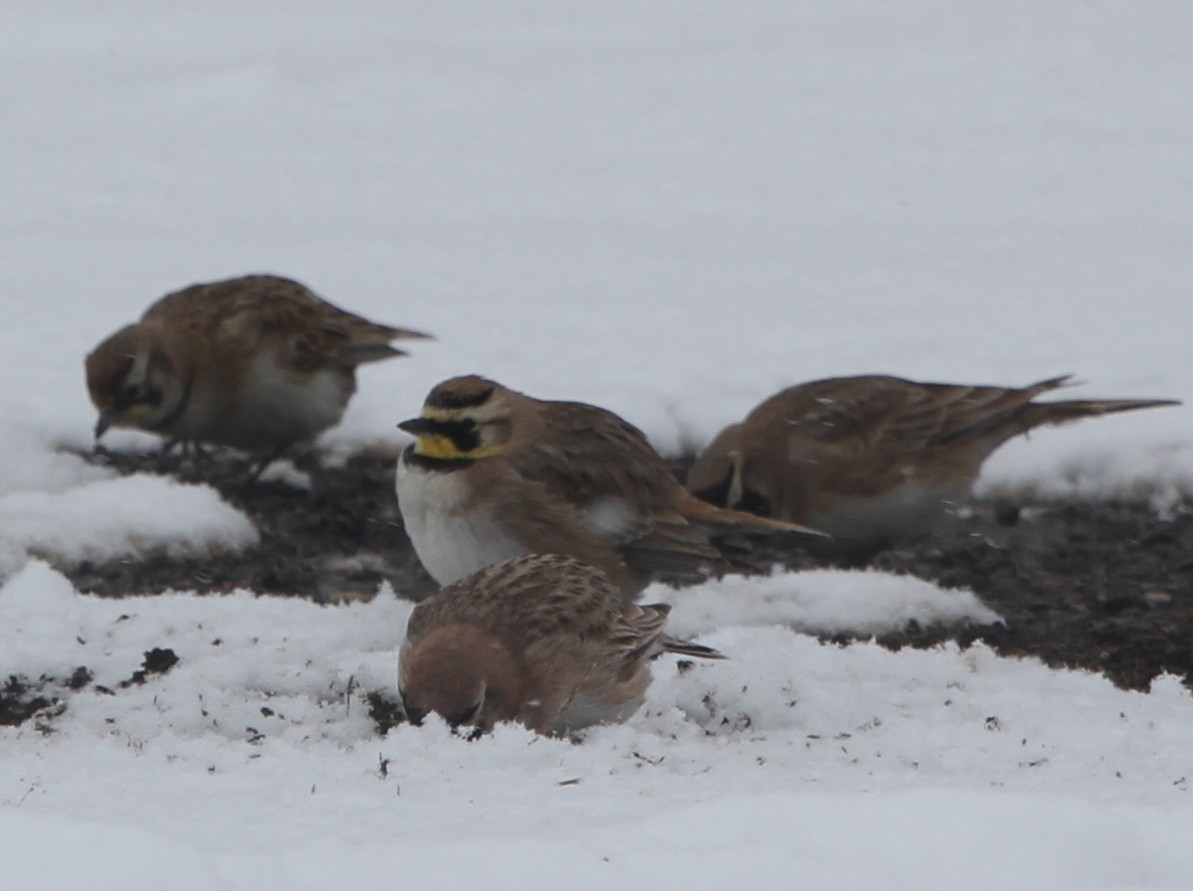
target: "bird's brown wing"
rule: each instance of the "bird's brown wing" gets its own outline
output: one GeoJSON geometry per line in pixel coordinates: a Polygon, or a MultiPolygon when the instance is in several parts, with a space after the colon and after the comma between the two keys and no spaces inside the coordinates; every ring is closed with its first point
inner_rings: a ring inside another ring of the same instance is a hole
{"type": "Polygon", "coordinates": [[[889,376],[861,376],[818,381],[793,387],[764,402],[752,414],[753,426],[769,425],[846,455],[874,452],[891,457],[919,452],[933,445],[949,443],[972,436],[982,436],[1004,424],[1038,393],[1063,385],[1065,378],[1051,379],[1026,388],[988,387],[914,382],[889,376]]]}
{"type": "Polygon", "coordinates": [[[773,427],[776,431],[806,439],[820,446],[831,447],[847,453],[861,453],[878,449],[914,450],[922,447],[939,429],[940,409],[922,387],[896,378],[869,376],[818,381],[793,387],[778,394],[755,409],[746,423],[753,427],[773,427]]]}
{"type": "Polygon", "coordinates": [[[574,558],[558,554],[533,554],[495,564],[443,588],[419,604],[412,613],[407,626],[407,637],[413,643],[429,630],[447,623],[473,623],[499,635],[514,634],[530,640],[564,634],[575,634],[581,637],[602,637],[613,622],[622,602],[621,592],[599,570],[574,558]]]}
{"type": "Polygon", "coordinates": [[[626,498],[645,510],[668,504],[678,486],[667,464],[652,447],[640,430],[611,412],[595,406],[571,402],[541,402],[545,431],[510,450],[507,455],[513,469],[523,478],[541,482],[553,494],[571,503],[584,506],[610,498],[626,498]]]}
{"type": "Polygon", "coordinates": [[[531,438],[506,454],[512,468],[518,475],[539,485],[550,498],[570,505],[588,527],[595,529],[606,545],[619,548],[627,567],[650,576],[658,573],[698,579],[718,554],[703,531],[691,524],[675,507],[685,494],[666,463],[637,428],[605,409],[580,403],[554,402],[545,404],[546,434],[531,438]]]}
{"type": "Polygon", "coordinates": [[[208,336],[231,342],[239,341],[249,350],[267,341],[276,342],[295,369],[313,370],[335,363],[349,366],[404,354],[389,344],[394,339],[427,337],[418,332],[372,322],[325,301],[300,282],[272,275],[251,275],[224,281],[195,285],[170,294],[155,303],[144,315],[147,320],[168,315],[172,320],[179,320],[208,336]]]}

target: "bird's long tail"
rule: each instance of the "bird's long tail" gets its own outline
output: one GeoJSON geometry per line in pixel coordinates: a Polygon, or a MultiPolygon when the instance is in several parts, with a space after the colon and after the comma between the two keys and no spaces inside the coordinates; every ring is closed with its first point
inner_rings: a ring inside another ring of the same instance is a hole
{"type": "Polygon", "coordinates": [[[663,633],[658,640],[658,644],[663,651],[699,658],[710,659],[726,659],[727,657],[716,649],[678,638],[663,633]]]}
{"type": "Polygon", "coordinates": [[[1164,399],[1120,399],[1116,400],[1069,400],[1063,401],[1031,403],[1025,406],[1022,417],[1025,430],[1042,425],[1059,425],[1084,418],[1148,408],[1181,405],[1180,400],[1164,399]]]}
{"type": "Polygon", "coordinates": [[[681,502],[680,511],[688,521],[714,534],[794,535],[827,538],[827,534],[807,526],[770,517],[762,516],[728,508],[723,508],[704,501],[688,493],[681,502]]]}

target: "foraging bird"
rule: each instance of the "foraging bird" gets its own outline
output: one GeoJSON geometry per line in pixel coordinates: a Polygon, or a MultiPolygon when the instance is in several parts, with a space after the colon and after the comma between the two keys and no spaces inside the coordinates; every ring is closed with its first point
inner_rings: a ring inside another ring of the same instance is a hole
{"type": "Polygon", "coordinates": [[[420,416],[397,425],[417,438],[399,458],[396,486],[402,518],[421,562],[436,581],[445,585],[495,562],[528,553],[564,553],[600,568],[631,598],[655,578],[697,580],[739,558],[733,548],[748,550],[750,537],[784,534],[819,534],[795,525],[716,508],[688,494],[640,431],[613,413],[585,403],[537,400],[477,375],[445,380],[430,391],[420,416]]]}
{"type": "Polygon", "coordinates": [[[662,634],[670,606],[624,604],[621,592],[600,570],[565,555],[535,554],[497,563],[447,586],[420,603],[411,614],[399,656],[399,690],[406,716],[417,725],[429,711],[437,713],[451,725],[490,730],[495,723],[514,720],[539,733],[563,734],[595,724],[623,721],[640,708],[650,681],[649,660],[664,652],[714,659],[724,658],[716,650],[662,634]]]}
{"type": "Polygon", "coordinates": [[[709,502],[814,526],[832,537],[818,544],[818,551],[857,560],[885,547],[927,534],[951,506],[966,500],[986,458],[1006,440],[1040,426],[1122,411],[1179,404],[1176,400],[1078,400],[1033,403],[1034,397],[1065,385],[1068,375],[1042,381],[1023,388],[919,383],[889,376],[859,376],[821,380],[790,387],[762,402],[743,421],[725,428],[699,456],[687,476],[687,489],[709,502]]]}
{"type": "Polygon", "coordinates": [[[97,441],[109,427],[127,427],[153,432],[167,439],[165,449],[181,443],[185,449],[205,443],[229,446],[263,455],[266,464],[293,443],[308,440],[339,421],[355,388],[355,369],[361,364],[403,355],[390,341],[429,336],[419,332],[375,323],[325,302],[299,282],[271,275],[252,275],[188,287],[167,295],[150,306],[138,322],[124,327],[99,344],[86,359],[87,387],[99,414],[95,430],[97,441]]]}

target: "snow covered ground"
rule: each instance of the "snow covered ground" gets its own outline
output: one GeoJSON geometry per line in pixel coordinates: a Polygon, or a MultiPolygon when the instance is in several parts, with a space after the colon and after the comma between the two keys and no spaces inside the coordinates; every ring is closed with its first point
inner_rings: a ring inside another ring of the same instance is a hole
{"type": "MultiPolygon", "coordinates": [[[[58,448],[88,446],[93,418],[82,383],[82,355],[164,291],[255,270],[293,275],[346,308],[438,334],[408,359],[367,368],[345,424],[325,438],[332,451],[389,441],[438,379],[477,370],[535,395],[585,399],[620,411],[669,453],[696,446],[778,387],[817,376],[878,371],[927,379],[1016,384],[1071,371],[1088,384],[1071,395],[1193,398],[1193,220],[1192,7],[1180,1],[963,4],[837,2],[381,3],[12,3],[0,5],[2,239],[0,356],[0,676],[97,672],[51,727],[0,728],[0,861],[6,881],[27,888],[306,888],[417,885],[889,888],[1193,888],[1193,701],[1173,678],[1144,694],[1119,692],[1102,679],[973,651],[887,652],[875,646],[825,647],[799,630],[881,630],[908,621],[995,621],[969,594],[871,574],[804,574],[672,594],[675,625],[733,656],[682,674],[662,660],[646,708],[625,726],[596,729],[577,745],[508,728],[468,745],[435,725],[376,736],[360,691],[389,687],[408,604],[387,590],[371,603],[326,607],[285,600],[171,594],[106,602],[80,594],[44,562],[176,551],[213,554],[254,544],[255,530],[209,489],[141,478],[114,479],[58,448]],[[121,687],[153,646],[174,649],[179,665],[144,684],[121,687]]],[[[1079,497],[1141,496],[1170,511],[1193,491],[1193,437],[1186,408],[1091,421],[1010,444],[988,463],[982,486],[1079,497]]]]}

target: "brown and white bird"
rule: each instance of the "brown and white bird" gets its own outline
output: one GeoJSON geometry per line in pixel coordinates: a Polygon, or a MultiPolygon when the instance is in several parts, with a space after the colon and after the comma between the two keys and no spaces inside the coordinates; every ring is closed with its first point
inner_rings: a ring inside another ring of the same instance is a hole
{"type": "Polygon", "coordinates": [[[411,614],[399,658],[399,692],[408,718],[415,724],[434,711],[454,727],[464,725],[489,730],[496,722],[517,721],[540,733],[563,734],[595,724],[623,721],[640,708],[650,681],[649,660],[665,651],[701,658],[723,659],[716,650],[662,634],[670,606],[624,604],[620,591],[600,570],[565,555],[535,554],[498,563],[447,586],[420,603],[411,614]]]}
{"type": "Polygon", "coordinates": [[[495,562],[530,553],[564,553],[600,568],[631,598],[655,578],[698,581],[735,558],[734,548],[748,549],[748,537],[781,534],[818,535],[804,527],[714,507],[688,494],[639,430],[611,412],[585,403],[537,400],[477,375],[449,379],[432,388],[419,417],[397,425],[417,438],[398,459],[396,489],[406,530],[423,565],[437,582],[445,585],[495,562]]]}
{"type": "Polygon", "coordinates": [[[250,275],[222,281],[195,285],[166,295],[148,308],[140,320],[107,337],[86,359],[87,386],[99,416],[95,429],[97,439],[110,427],[134,428],[158,434],[167,440],[167,446],[212,443],[273,457],[293,443],[308,440],[339,421],[354,390],[356,366],[405,354],[391,345],[393,340],[428,337],[420,332],[375,323],[330,304],[297,281],[271,275],[250,275]]]}
{"type": "Polygon", "coordinates": [[[950,508],[967,499],[984,461],[1001,444],[1040,425],[1055,424],[1116,412],[1178,404],[1175,400],[1081,400],[1033,402],[1034,397],[1065,385],[1068,375],[1019,388],[920,383],[889,376],[858,376],[821,380],[790,387],[759,404],[742,422],[724,429],[697,458],[687,477],[687,489],[710,502],[815,526],[832,536],[817,546],[821,552],[857,560],[885,547],[926,534],[950,508]]]}

